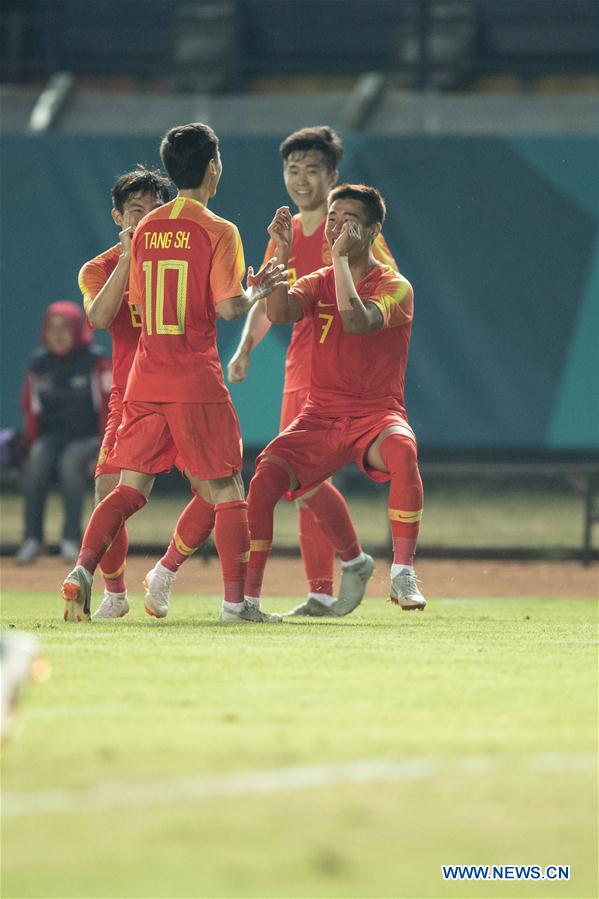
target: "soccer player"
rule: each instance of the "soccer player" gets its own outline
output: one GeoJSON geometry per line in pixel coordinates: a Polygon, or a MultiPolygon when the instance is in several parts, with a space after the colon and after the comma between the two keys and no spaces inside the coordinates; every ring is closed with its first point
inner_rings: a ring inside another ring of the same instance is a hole
{"type": "MultiPolygon", "coordinates": [[[[102,501],[118,484],[120,470],[106,459],[114,446],[117,430],[122,420],[124,392],[141,331],[141,316],[139,308],[130,301],[128,286],[130,267],[130,250],[132,236],[139,221],[149,212],[171,199],[170,183],[162,173],[139,167],[118,177],[112,188],[112,217],[119,230],[119,243],[84,264],[79,274],[79,284],[88,321],[92,327],[109,331],[112,341],[113,380],[109,404],[109,415],[96,467],[95,493],[96,503],[102,501]]],[[[101,560],[105,589],[103,600],[93,618],[120,618],[129,612],[129,605],[124,578],[128,542],[127,527],[123,525],[101,560]]]]}
{"type": "MultiPolygon", "coordinates": [[[[338,167],[343,155],[343,146],[340,137],[328,126],[305,127],[289,135],[280,145],[285,186],[291,199],[299,210],[292,220],[292,237],[288,263],[290,284],[330,263],[331,255],[325,233],[328,194],[339,178],[338,167]]],[[[332,614],[334,561],[336,547],[342,559],[349,548],[355,546],[357,538],[344,497],[330,481],[325,481],[313,495],[296,499],[299,517],[299,541],[309,588],[307,602],[297,608],[297,614],[320,615],[332,614]],[[335,533],[334,541],[328,538],[327,533],[335,533]]],[[[309,318],[301,318],[294,325],[287,353],[280,424],[280,431],[284,430],[301,411],[309,391],[312,354],[312,328],[309,318]]],[[[264,303],[259,303],[251,311],[244,326],[239,345],[228,366],[228,378],[233,383],[243,381],[247,375],[251,352],[268,332],[270,325],[264,303]]],[[[380,233],[374,241],[372,251],[375,259],[397,268],[383,237],[380,233]]],[[[339,595],[352,588],[350,574],[346,572],[339,595]]],[[[266,248],[265,261],[275,254],[275,245],[272,238],[266,248]]],[[[372,572],[373,564],[369,561],[364,564],[372,572]]]]}
{"type": "MultiPolygon", "coordinates": [[[[258,457],[256,473],[251,483],[248,500],[251,537],[251,550],[245,594],[258,599],[273,534],[274,505],[285,493],[293,497],[308,495],[343,465],[353,460],[375,482],[390,481],[389,509],[394,555],[391,571],[390,599],[404,609],[423,609],[426,603],[416,583],[413,564],[422,510],[422,490],[414,433],[409,425],[404,404],[404,382],[413,313],[413,290],[407,279],[390,267],[376,261],[371,249],[385,218],[385,203],[376,188],[344,184],[329,193],[326,234],[332,253],[332,264],[298,280],[292,288],[278,287],[266,301],[268,319],[279,324],[307,319],[310,323],[313,355],[309,398],[299,415],[258,457]]],[[[292,243],[293,223],[288,207],[278,209],[269,229],[279,263],[286,264],[292,243]]],[[[345,562],[358,567],[363,560],[358,556],[345,562]]]]}
{"type": "MultiPolygon", "coordinates": [[[[237,227],[208,210],[208,201],[215,195],[222,171],[218,137],[206,124],[194,123],[170,129],[161,143],[162,164],[180,192],[174,200],[150,212],[136,227],[131,247],[130,302],[141,310],[142,331],[125,392],[123,420],[108,460],[120,470],[119,485],[95,508],[83,539],[78,562],[63,584],[67,620],[88,619],[93,572],[125,520],[147,503],[156,474],[170,469],[177,459],[195,493],[194,521],[204,540],[214,528],[224,581],[223,621],[278,621],[244,600],[243,585],[249,548],[247,510],[241,477],[241,440],[237,418],[223,380],[216,344],[216,316],[229,321],[246,312],[254,302],[284,281],[287,272],[271,260],[256,274],[248,268],[248,291],[241,284],[245,269],[242,246],[237,227]]],[[[146,594],[146,611],[160,618],[167,614],[163,603],[146,594]]]]}
{"type": "MultiPolygon", "coordinates": [[[[170,181],[158,170],[149,170],[141,165],[117,178],[112,189],[112,217],[119,230],[119,243],[84,264],[79,275],[79,284],[88,321],[93,328],[109,330],[112,341],[113,380],[109,404],[109,414],[96,466],[95,495],[98,504],[118,485],[120,470],[106,459],[114,446],[117,430],[122,420],[125,388],[141,332],[141,311],[130,299],[128,290],[131,242],[136,226],[144,216],[171,199],[170,181]]],[[[124,578],[128,541],[126,526],[124,524],[100,561],[105,584],[104,597],[93,619],[120,618],[129,612],[129,604],[124,578]]],[[[168,567],[158,564],[156,576],[151,579],[149,589],[168,593],[174,574],[183,557],[176,547],[181,545],[180,533],[186,536],[185,546],[197,548],[193,522],[193,504],[189,505],[181,517],[165,558],[168,567]]]]}

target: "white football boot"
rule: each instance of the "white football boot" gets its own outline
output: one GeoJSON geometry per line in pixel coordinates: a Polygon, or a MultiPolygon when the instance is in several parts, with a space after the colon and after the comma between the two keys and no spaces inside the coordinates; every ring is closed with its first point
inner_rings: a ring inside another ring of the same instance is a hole
{"type": "Polygon", "coordinates": [[[64,620],[78,622],[90,620],[90,613],[92,582],[92,576],[82,566],[77,565],[63,582],[62,593],[65,603],[64,620]]]}
{"type": "Polygon", "coordinates": [[[169,600],[172,585],[176,577],[176,572],[171,571],[158,562],[146,575],[143,583],[145,588],[145,592],[144,603],[146,612],[151,616],[158,618],[163,618],[167,616],[169,608],[169,600]]]}
{"type": "Polygon", "coordinates": [[[315,617],[335,617],[334,606],[337,600],[331,597],[331,601],[328,603],[321,602],[315,595],[309,595],[306,601],[297,606],[289,612],[285,613],[285,617],[296,617],[300,616],[315,617]]]}
{"type": "Polygon", "coordinates": [[[130,610],[127,593],[113,593],[105,589],[104,596],[102,602],[96,611],[92,616],[92,620],[111,619],[116,619],[124,617],[130,610]]]}
{"type": "Polygon", "coordinates": [[[391,580],[390,591],[390,601],[394,604],[398,605],[404,610],[424,610],[426,604],[426,600],[420,591],[418,586],[416,577],[412,570],[406,567],[401,569],[391,580]]]}
{"type": "Polygon", "coordinates": [[[334,615],[341,617],[351,613],[361,602],[364,596],[367,584],[374,571],[374,562],[371,556],[365,553],[360,561],[347,565],[343,565],[341,581],[336,602],[332,605],[331,610],[334,615]]]}
{"type": "Polygon", "coordinates": [[[241,603],[239,603],[239,611],[233,611],[228,607],[222,606],[219,617],[220,621],[226,623],[280,623],[282,619],[281,615],[265,613],[253,602],[247,598],[241,603]]]}

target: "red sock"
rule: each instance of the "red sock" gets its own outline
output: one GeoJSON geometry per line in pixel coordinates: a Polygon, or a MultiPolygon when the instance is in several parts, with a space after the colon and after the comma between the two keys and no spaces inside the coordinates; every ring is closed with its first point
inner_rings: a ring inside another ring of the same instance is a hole
{"type": "Polygon", "coordinates": [[[341,493],[334,486],[331,482],[326,481],[314,495],[301,499],[313,513],[322,531],[332,543],[343,561],[349,561],[356,558],[362,551],[359,540],[350,516],[347,504],[341,493]]]}
{"type": "Polygon", "coordinates": [[[160,561],[163,566],[175,573],[182,563],[194,553],[209,536],[215,526],[215,507],[209,503],[196,493],[180,515],[173,537],[165,554],[160,561]]]}
{"type": "Polygon", "coordinates": [[[119,484],[94,510],[84,535],[80,552],[77,562],[93,574],[101,558],[113,542],[124,522],[147,503],[146,497],[139,491],[134,488],[119,484]]]}
{"type": "Polygon", "coordinates": [[[319,523],[311,509],[304,505],[300,505],[298,509],[299,515],[299,539],[302,558],[310,592],[332,595],[333,591],[333,574],[335,554],[335,547],[321,529],[319,523]]]}
{"type": "Polygon", "coordinates": [[[126,589],[124,577],[126,559],[128,548],[128,532],[124,523],[119,530],[112,543],[100,560],[100,565],[105,584],[106,590],[113,593],[124,593],[126,589]]]}
{"type": "Polygon", "coordinates": [[[272,546],[274,509],[278,501],[290,487],[289,473],[279,464],[268,460],[260,463],[250,485],[248,496],[248,516],[251,539],[250,546],[250,555],[246,578],[245,594],[254,598],[260,598],[265,566],[272,546]]]}
{"type": "Polygon", "coordinates": [[[239,501],[220,503],[215,506],[215,543],[220,558],[224,587],[224,598],[226,602],[237,603],[242,602],[244,598],[244,584],[250,547],[250,537],[248,523],[248,505],[246,501],[239,501]]]}
{"type": "Polygon", "coordinates": [[[423,498],[423,488],[418,466],[416,445],[411,439],[399,434],[392,434],[382,442],[380,449],[381,455],[389,471],[392,475],[389,494],[389,516],[392,534],[394,562],[398,564],[413,566],[422,514],[423,498]]]}

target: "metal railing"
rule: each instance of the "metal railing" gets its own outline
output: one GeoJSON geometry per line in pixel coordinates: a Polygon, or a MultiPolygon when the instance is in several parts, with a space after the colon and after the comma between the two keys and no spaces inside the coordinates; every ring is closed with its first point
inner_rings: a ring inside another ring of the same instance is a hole
{"type": "Polygon", "coordinates": [[[524,80],[548,74],[597,74],[599,70],[599,4],[594,0],[327,0],[302,0],[298,3],[287,0],[169,0],[84,0],[4,0],[0,32],[1,80],[11,82],[48,78],[57,71],[68,71],[79,77],[134,78],[143,86],[169,86],[183,90],[243,90],[256,78],[321,77],[353,77],[374,70],[413,88],[465,86],[480,75],[511,74],[524,80]]]}

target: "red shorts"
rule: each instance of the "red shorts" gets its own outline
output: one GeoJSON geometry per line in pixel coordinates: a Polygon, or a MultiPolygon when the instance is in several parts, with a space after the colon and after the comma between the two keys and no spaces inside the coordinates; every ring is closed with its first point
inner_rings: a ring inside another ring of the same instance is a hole
{"type": "Polygon", "coordinates": [[[242,441],[237,417],[231,402],[206,404],[198,403],[152,403],[129,401],[124,403],[123,421],[116,435],[116,444],[108,461],[122,469],[152,474],[170,471],[175,462],[180,469],[201,480],[213,480],[231,476],[242,469],[242,441]]]}
{"type": "Polygon", "coordinates": [[[95,472],[95,477],[107,474],[120,474],[120,467],[108,463],[107,459],[115,444],[117,430],[121,423],[123,415],[123,393],[118,389],[113,387],[111,391],[109,400],[107,421],[101,445],[98,456],[95,472]]]}
{"type": "Polygon", "coordinates": [[[367,451],[382,431],[392,426],[400,426],[404,434],[415,442],[415,435],[408,423],[398,412],[384,411],[353,417],[348,416],[333,418],[308,412],[300,414],[285,431],[268,444],[257,460],[257,465],[265,455],[275,455],[284,459],[300,483],[297,489],[286,494],[286,498],[292,500],[322,483],[348,462],[354,462],[371,479],[378,482],[385,482],[391,479],[390,473],[371,468],[366,462],[367,451]]]}
{"type": "Polygon", "coordinates": [[[281,432],[287,428],[301,412],[309,393],[309,388],[283,392],[280,421],[280,430],[281,432]]]}

